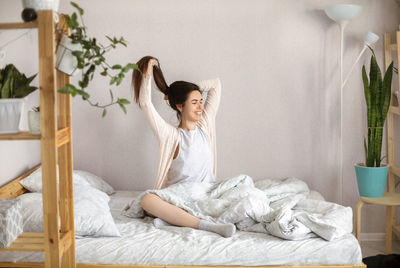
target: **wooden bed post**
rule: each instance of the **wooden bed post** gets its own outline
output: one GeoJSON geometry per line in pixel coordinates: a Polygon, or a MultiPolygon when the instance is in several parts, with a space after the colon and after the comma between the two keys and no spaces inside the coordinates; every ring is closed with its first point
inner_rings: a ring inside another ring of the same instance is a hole
{"type": "MultiPolygon", "coordinates": [[[[40,10],[38,14],[39,67],[41,137],[42,179],[44,236],[45,258],[45,268],[61,268],[61,259],[63,259],[63,267],[75,267],[75,251],[73,209],[72,172],[72,155],[71,140],[70,136],[71,128],[64,129],[70,125],[70,99],[66,96],[59,96],[59,117],[60,121],[58,127],[59,129],[63,128],[63,131],[57,132],[56,110],[55,61],[55,28],[52,10],[40,10]],[[60,188],[58,187],[57,176],[57,149],[60,145],[60,156],[62,160],[60,164],[60,188]],[[61,222],[61,234],[59,223],[59,204],[58,200],[60,200],[61,222]],[[62,140],[65,142],[60,143],[60,136],[68,137],[62,140]],[[66,255],[63,257],[64,251],[66,255]]],[[[63,75],[59,75],[58,86],[65,82],[70,81],[63,75]]]]}
{"type": "Polygon", "coordinates": [[[55,63],[54,56],[55,52],[54,43],[54,33],[55,29],[53,19],[53,10],[42,10],[38,12],[38,31],[39,53],[39,78],[40,100],[41,144],[42,179],[44,235],[45,255],[45,268],[60,268],[59,229],[58,216],[59,218],[58,201],[57,166],[56,129],[55,102],[55,63]]]}
{"type": "MultiPolygon", "coordinates": [[[[76,264],[74,230],[74,215],[73,192],[73,164],[72,141],[72,118],[71,95],[58,93],[57,95],[58,107],[58,130],[67,129],[69,136],[69,141],[60,146],[58,154],[59,159],[60,193],[60,207],[61,229],[61,233],[71,233],[71,245],[65,252],[62,261],[62,268],[75,268],[76,264]]],[[[69,29],[66,25],[64,16],[60,14],[60,20],[58,24],[62,27],[57,32],[56,40],[59,41],[62,37],[63,34],[69,34],[69,29]]],[[[70,77],[62,72],[57,71],[57,90],[63,87],[65,84],[70,83],[70,77]]]]}
{"type": "MultiPolygon", "coordinates": [[[[389,168],[392,169],[395,165],[394,156],[395,158],[394,147],[394,113],[388,111],[387,116],[386,128],[387,134],[387,152],[389,168]]],[[[393,235],[392,231],[394,220],[392,219],[395,218],[394,206],[386,206],[386,234],[385,241],[386,253],[391,253],[392,249],[392,239],[393,235]]],[[[391,46],[392,42],[392,38],[390,33],[385,33],[384,38],[384,46],[385,52],[384,54],[385,70],[387,69],[392,61],[392,51],[391,46]]],[[[395,193],[395,178],[393,172],[389,171],[388,174],[388,183],[387,181],[388,188],[388,192],[395,193]]],[[[390,106],[394,105],[393,95],[392,93],[390,106]]]]}

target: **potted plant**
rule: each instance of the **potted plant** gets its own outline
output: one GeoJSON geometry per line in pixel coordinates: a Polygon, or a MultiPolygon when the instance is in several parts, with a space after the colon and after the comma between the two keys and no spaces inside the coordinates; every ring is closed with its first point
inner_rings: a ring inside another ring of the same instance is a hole
{"type": "Polygon", "coordinates": [[[35,106],[29,111],[28,112],[28,122],[29,132],[32,134],[40,134],[40,108],[39,106],[35,106]]]}
{"type": "Polygon", "coordinates": [[[19,126],[25,97],[37,89],[37,88],[30,85],[31,81],[37,76],[35,75],[28,78],[22,73],[12,64],[8,64],[2,69],[0,69],[0,133],[15,133],[19,132],[19,126]]]}
{"type": "Polygon", "coordinates": [[[371,197],[382,197],[384,194],[389,165],[381,163],[381,155],[383,132],[384,125],[391,100],[391,90],[393,67],[393,61],[389,66],[384,74],[384,78],[382,80],[382,74],[373,51],[371,48],[372,53],[370,65],[369,78],[363,65],[362,69],[362,76],[364,88],[364,92],[367,108],[368,138],[364,139],[365,159],[365,163],[360,163],[355,165],[358,187],[360,196],[371,197]]]}
{"type": "Polygon", "coordinates": [[[57,51],[56,65],[59,70],[69,74],[64,69],[59,67],[63,65],[73,69],[78,69],[81,76],[77,85],[67,84],[58,92],[69,94],[73,96],[79,95],[92,106],[103,109],[102,117],[106,115],[108,106],[118,104],[125,114],[126,112],[125,105],[130,103],[127,99],[121,98],[114,98],[113,90],[109,89],[111,102],[107,104],[101,104],[91,101],[90,95],[87,91],[88,86],[97,71],[100,71],[100,75],[108,77],[110,86],[114,85],[119,86],[125,77],[125,74],[131,70],[139,69],[137,65],[133,63],[128,63],[124,65],[118,64],[110,64],[106,58],[106,54],[120,45],[127,47],[127,41],[122,37],[119,38],[106,36],[109,43],[108,45],[102,45],[96,38],[87,36],[87,29],[83,22],[82,17],[84,10],[74,2],[70,3],[79,13],[73,12],[72,15],[64,15],[67,24],[71,31],[71,35],[63,37],[57,51]],[[63,51],[69,53],[61,53],[59,49],[63,51]],[[67,63],[63,63],[63,60],[67,60],[67,63]],[[80,23],[78,20],[78,15],[80,18],[80,23]]]}

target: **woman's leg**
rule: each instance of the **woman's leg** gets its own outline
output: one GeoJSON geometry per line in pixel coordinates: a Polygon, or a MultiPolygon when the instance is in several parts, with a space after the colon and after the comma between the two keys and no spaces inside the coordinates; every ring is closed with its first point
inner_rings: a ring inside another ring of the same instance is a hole
{"type": "MultiPolygon", "coordinates": [[[[217,233],[225,237],[230,237],[235,233],[236,229],[235,225],[230,223],[224,224],[219,224],[204,220],[200,220],[200,219],[190,214],[184,210],[163,200],[158,196],[154,194],[147,194],[142,197],[141,205],[144,210],[152,215],[157,217],[173,225],[184,227],[190,227],[196,229],[204,230],[212,232],[217,233]]],[[[155,224],[159,226],[166,225],[158,223],[155,224]]]]}
{"type": "Polygon", "coordinates": [[[190,227],[196,229],[199,227],[200,219],[190,214],[184,210],[167,202],[163,200],[158,196],[154,194],[147,194],[143,196],[141,201],[141,205],[144,210],[149,213],[171,224],[178,226],[186,227],[190,227]]]}

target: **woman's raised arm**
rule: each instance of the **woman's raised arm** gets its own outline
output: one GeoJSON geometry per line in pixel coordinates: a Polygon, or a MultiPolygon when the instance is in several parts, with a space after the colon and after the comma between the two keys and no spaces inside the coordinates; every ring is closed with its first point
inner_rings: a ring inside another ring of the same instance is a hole
{"type": "Polygon", "coordinates": [[[140,88],[138,96],[137,101],[139,105],[144,112],[147,119],[155,135],[159,141],[160,141],[167,136],[165,135],[172,126],[165,121],[159,114],[156,110],[151,100],[151,78],[153,75],[153,67],[158,64],[156,59],[152,59],[148,62],[147,67],[142,74],[140,88]]]}
{"type": "Polygon", "coordinates": [[[204,106],[204,111],[208,117],[214,119],[216,116],[220,102],[221,96],[221,83],[219,78],[215,78],[217,79],[205,80],[198,83],[200,90],[206,92],[207,94],[206,100],[204,106]]]}

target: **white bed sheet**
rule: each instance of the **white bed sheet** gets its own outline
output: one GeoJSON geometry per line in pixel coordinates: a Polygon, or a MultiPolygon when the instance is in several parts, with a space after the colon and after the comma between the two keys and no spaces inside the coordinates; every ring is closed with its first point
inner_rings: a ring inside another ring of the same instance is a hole
{"type": "MultiPolygon", "coordinates": [[[[291,241],[285,240],[265,234],[248,232],[237,232],[232,238],[225,238],[213,233],[189,228],[175,227],[164,227],[158,230],[153,226],[151,218],[139,219],[134,219],[119,215],[126,204],[140,192],[133,191],[118,191],[110,196],[110,208],[122,237],[118,238],[84,238],[76,240],[77,258],[77,263],[134,265],[238,265],[247,266],[270,265],[309,265],[360,264],[362,259],[361,250],[357,241],[353,235],[346,235],[340,239],[329,242],[320,238],[315,238],[298,241],[291,241]]],[[[43,253],[17,252],[0,252],[0,262],[43,262],[43,253]]]]}

